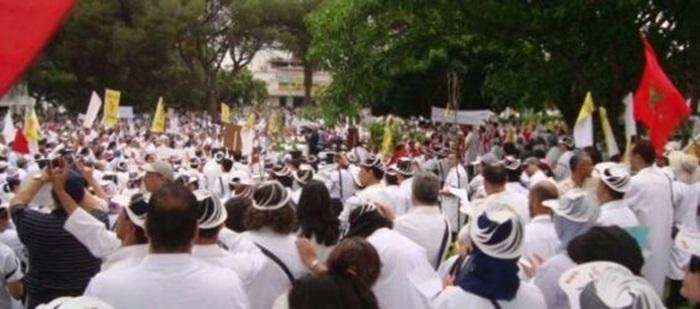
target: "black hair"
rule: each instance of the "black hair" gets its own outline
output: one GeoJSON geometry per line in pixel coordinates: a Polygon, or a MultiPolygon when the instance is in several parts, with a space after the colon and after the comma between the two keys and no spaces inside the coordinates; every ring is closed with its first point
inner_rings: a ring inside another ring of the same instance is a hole
{"type": "Polygon", "coordinates": [[[387,186],[392,185],[398,185],[398,178],[396,174],[393,174],[385,173],[384,178],[387,186]]]}
{"type": "Polygon", "coordinates": [[[567,252],[570,258],[578,264],[581,264],[594,261],[610,261],[624,266],[636,275],[640,275],[641,269],[644,263],[644,259],[640,248],[636,240],[623,229],[617,226],[595,226],[585,233],[576,237],[570,241],[567,247],[567,252]]]}
{"type": "Polygon", "coordinates": [[[482,175],[485,181],[494,184],[505,184],[507,180],[507,175],[504,167],[500,164],[486,164],[482,170],[482,175]]]}
{"type": "Polygon", "coordinates": [[[336,244],[340,236],[339,227],[340,223],[331,206],[330,196],[325,184],[317,180],[311,180],[306,183],[302,189],[297,209],[297,216],[301,231],[301,235],[307,238],[315,237],[316,241],[323,245],[330,246],[336,244]]]}
{"type": "Polygon", "coordinates": [[[637,141],[631,151],[632,154],[637,154],[648,164],[653,164],[656,158],[655,151],[654,147],[649,140],[643,139],[637,141]]]}
{"type": "Polygon", "coordinates": [[[230,229],[236,232],[241,233],[247,230],[246,229],[244,223],[245,216],[247,209],[252,206],[252,201],[250,198],[240,196],[229,199],[225,204],[225,207],[227,211],[227,218],[225,222],[225,226],[230,229]]]}
{"type": "Polygon", "coordinates": [[[232,160],[228,158],[224,158],[221,163],[223,171],[227,173],[230,172],[233,166],[233,162],[232,160]]]}
{"type": "Polygon", "coordinates": [[[194,238],[198,223],[199,209],[197,201],[194,195],[188,190],[181,185],[175,184],[167,184],[154,193],[150,199],[146,220],[146,227],[152,248],[168,252],[179,252],[189,249],[194,238]]]}
{"type": "Polygon", "coordinates": [[[378,302],[371,289],[352,275],[340,275],[327,273],[315,276],[308,275],[297,280],[293,283],[288,295],[289,309],[325,308],[346,309],[379,309],[378,302]]]}

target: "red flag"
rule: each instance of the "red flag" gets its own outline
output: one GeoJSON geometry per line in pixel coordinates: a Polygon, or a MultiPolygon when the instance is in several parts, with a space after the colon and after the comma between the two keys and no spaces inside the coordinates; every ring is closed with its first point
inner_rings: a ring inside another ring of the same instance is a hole
{"type": "Polygon", "coordinates": [[[0,96],[4,93],[31,63],[34,58],[52,36],[61,21],[73,5],[76,0],[0,0],[0,40],[3,40],[0,44],[0,96]]]}
{"type": "Polygon", "coordinates": [[[645,57],[646,63],[640,83],[634,97],[634,116],[636,120],[642,122],[648,127],[650,139],[655,148],[658,153],[662,153],[669,136],[688,116],[690,111],[682,95],[672,83],[659,65],[654,50],[644,35],[642,41],[645,51],[645,57]]]}
{"type": "Polygon", "coordinates": [[[24,154],[29,154],[30,152],[29,145],[27,140],[22,131],[24,130],[17,130],[15,138],[12,147],[12,149],[16,152],[24,154]]]}

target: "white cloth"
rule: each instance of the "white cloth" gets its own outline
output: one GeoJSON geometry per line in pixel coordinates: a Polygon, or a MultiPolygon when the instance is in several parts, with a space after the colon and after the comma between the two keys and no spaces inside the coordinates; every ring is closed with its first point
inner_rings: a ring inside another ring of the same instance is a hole
{"type": "Polygon", "coordinates": [[[520,182],[516,181],[512,182],[510,182],[506,183],[505,190],[522,196],[527,199],[529,192],[520,182]]]}
{"type": "Polygon", "coordinates": [[[236,273],[245,287],[248,287],[261,272],[267,264],[269,259],[260,252],[249,252],[233,253],[224,249],[218,245],[215,244],[211,245],[194,245],[192,252],[192,256],[198,260],[211,265],[231,269],[236,273]]]}
{"type": "Polygon", "coordinates": [[[411,209],[412,205],[412,193],[413,177],[403,180],[399,185],[398,195],[399,199],[395,201],[394,206],[395,216],[400,216],[406,214],[411,209]]]}
{"type": "MultiPolygon", "coordinates": [[[[426,257],[425,250],[409,239],[395,231],[385,228],[380,228],[368,237],[367,241],[373,245],[377,251],[382,262],[379,278],[372,288],[381,309],[416,309],[429,307],[429,301],[411,282],[408,275],[417,269],[429,272],[434,272],[426,257]]],[[[439,276],[435,272],[434,276],[439,280],[439,276]]]]}
{"type": "Polygon", "coordinates": [[[531,257],[536,254],[543,258],[545,261],[556,254],[561,245],[557,235],[550,215],[536,215],[525,227],[523,257],[531,257]]]}
{"type": "Polygon", "coordinates": [[[597,224],[603,226],[610,226],[615,225],[623,228],[639,226],[639,222],[634,214],[624,199],[620,200],[616,200],[610,201],[600,206],[601,210],[597,224]]]}
{"type": "MultiPolygon", "coordinates": [[[[690,185],[674,180],[673,185],[674,211],[674,226],[690,229],[697,229],[697,211],[700,204],[700,182],[690,185]]],[[[688,252],[677,247],[674,242],[672,246],[672,255],[670,260],[668,277],[674,280],[682,280],[684,276],[683,267],[689,263],[690,255],[688,252]]]]}
{"type": "Polygon", "coordinates": [[[105,258],[118,250],[121,246],[121,241],[114,232],[107,230],[105,224],[97,219],[81,208],[77,208],[68,218],[64,224],[64,229],[70,233],[89,250],[91,254],[97,258],[105,258]]]}
{"type": "Polygon", "coordinates": [[[24,275],[20,265],[19,259],[15,255],[12,249],[7,245],[0,243],[0,275],[3,277],[0,277],[0,308],[13,308],[19,303],[11,298],[7,290],[7,283],[11,283],[16,282],[22,279],[24,275]]]}
{"type": "MultiPolygon", "coordinates": [[[[274,233],[270,228],[261,228],[263,229],[252,231],[248,231],[243,234],[246,237],[270,251],[283,262],[295,278],[299,278],[309,272],[303,264],[295,244],[296,236],[291,234],[285,235],[274,233]]],[[[270,260],[249,286],[248,293],[250,297],[252,308],[270,308],[277,297],[288,289],[292,284],[279,265],[270,260]]]]}
{"type": "Polygon", "coordinates": [[[566,151],[557,159],[556,165],[555,163],[554,167],[553,172],[555,180],[561,181],[569,177],[571,173],[570,168],[570,161],[574,154],[572,151],[566,151]]]}
{"type": "Polygon", "coordinates": [[[631,189],[625,194],[625,199],[639,221],[640,225],[649,227],[647,242],[651,255],[646,261],[642,270],[642,275],[649,281],[660,297],[663,290],[666,275],[668,271],[668,264],[671,254],[673,215],[671,180],[656,167],[648,167],[641,170],[631,178],[631,189]]]}
{"type": "Polygon", "coordinates": [[[85,296],[94,296],[117,308],[151,308],[155,309],[200,308],[251,308],[238,276],[233,271],[223,268],[206,265],[197,261],[188,254],[150,254],[138,265],[128,269],[111,271],[97,274],[90,282],[85,292],[85,296]]]}
{"type": "MultiPolygon", "coordinates": [[[[466,216],[460,213],[460,201],[458,197],[451,195],[443,195],[441,202],[442,209],[444,214],[448,219],[452,231],[455,232],[459,230],[463,224],[466,216]]],[[[468,186],[469,182],[467,172],[461,165],[450,168],[445,179],[444,189],[452,188],[465,190],[465,192],[468,192],[468,186]]]]}
{"type": "Polygon", "coordinates": [[[329,172],[327,178],[326,185],[329,190],[330,195],[331,199],[340,199],[344,203],[347,199],[355,194],[355,186],[354,181],[350,172],[346,169],[335,169],[330,171],[329,172]]]}
{"type": "Polygon", "coordinates": [[[528,188],[530,188],[534,187],[537,183],[548,180],[549,179],[542,170],[537,170],[533,175],[529,177],[528,188]]]}
{"type": "MultiPolygon", "coordinates": [[[[385,190],[384,186],[379,183],[369,186],[355,193],[355,196],[361,203],[376,202],[386,206],[391,206],[394,196],[390,191],[385,190]]],[[[348,203],[344,203],[343,208],[339,217],[342,225],[348,225],[349,217],[352,211],[357,207],[362,205],[353,205],[348,203]]]]}
{"type": "Polygon", "coordinates": [[[507,190],[500,192],[488,195],[486,199],[486,203],[494,201],[505,204],[511,207],[522,219],[524,224],[527,224],[530,220],[530,214],[527,196],[522,196],[524,195],[507,190]]]}
{"type": "MultiPolygon", "coordinates": [[[[540,290],[543,294],[547,305],[546,308],[569,308],[569,303],[566,295],[559,285],[559,278],[565,271],[576,266],[576,263],[570,259],[566,253],[561,253],[552,257],[543,264],[541,266],[534,279],[534,283],[540,290]]],[[[541,309],[546,307],[537,307],[541,309]]]]}
{"type": "Polygon", "coordinates": [[[445,216],[441,212],[438,206],[414,206],[408,213],[395,219],[393,229],[410,239],[425,249],[426,253],[426,257],[433,267],[436,267],[444,258],[451,241],[451,237],[445,216]],[[443,252],[439,252],[444,242],[446,242],[443,252]],[[447,230],[447,238],[444,237],[447,230]]]}
{"type": "MultiPolygon", "coordinates": [[[[493,304],[490,300],[464,290],[459,287],[454,286],[450,286],[443,291],[434,302],[432,308],[437,309],[452,309],[475,308],[493,308],[493,304]]],[[[496,301],[501,308],[506,309],[511,308],[515,309],[526,308],[546,308],[546,304],[542,293],[537,287],[530,283],[526,282],[521,282],[515,297],[509,301],[496,301]]]]}
{"type": "Polygon", "coordinates": [[[219,242],[229,251],[233,253],[260,253],[259,249],[251,240],[246,237],[241,233],[238,233],[228,228],[224,227],[220,230],[218,236],[219,242]]]}

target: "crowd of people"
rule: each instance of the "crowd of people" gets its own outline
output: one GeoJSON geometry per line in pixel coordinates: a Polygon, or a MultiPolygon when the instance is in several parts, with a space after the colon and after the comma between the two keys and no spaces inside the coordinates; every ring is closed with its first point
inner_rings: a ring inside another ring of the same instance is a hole
{"type": "Polygon", "coordinates": [[[224,126],[204,114],[190,113],[179,115],[176,129],[154,134],[142,119],[123,121],[113,128],[83,128],[76,119],[42,119],[41,136],[29,155],[13,151],[12,140],[0,146],[0,308],[252,308],[256,309],[343,308],[421,309],[426,308],[672,308],[700,302],[700,171],[697,157],[682,150],[683,142],[674,142],[661,151],[641,137],[624,155],[608,155],[592,147],[579,150],[563,126],[528,125],[514,120],[490,121],[481,125],[436,124],[422,118],[402,121],[400,135],[390,151],[371,143],[369,131],[346,120],[333,125],[299,120],[289,112],[276,131],[259,116],[251,125],[255,143],[248,153],[238,147],[226,148],[224,126]],[[273,140],[281,138],[293,147],[272,147],[273,140]]]}

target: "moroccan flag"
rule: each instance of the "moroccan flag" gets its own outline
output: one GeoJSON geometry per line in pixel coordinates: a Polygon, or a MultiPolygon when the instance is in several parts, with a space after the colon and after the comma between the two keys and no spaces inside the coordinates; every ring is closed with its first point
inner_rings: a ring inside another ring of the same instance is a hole
{"type": "Polygon", "coordinates": [[[14,141],[12,147],[12,149],[16,152],[24,154],[28,154],[30,153],[29,144],[24,134],[23,135],[23,130],[17,130],[16,133],[14,141]]]}
{"type": "Polygon", "coordinates": [[[650,139],[658,154],[663,153],[664,148],[669,136],[689,115],[690,110],[683,97],[666,75],[658,63],[657,58],[653,49],[646,37],[642,37],[642,41],[645,51],[645,59],[646,63],[641,80],[634,97],[634,115],[636,120],[642,122],[648,127],[650,139]]]}
{"type": "Polygon", "coordinates": [[[34,58],[49,41],[65,16],[74,4],[76,0],[0,0],[0,40],[3,40],[0,44],[0,97],[6,91],[31,63],[34,58]]]}

